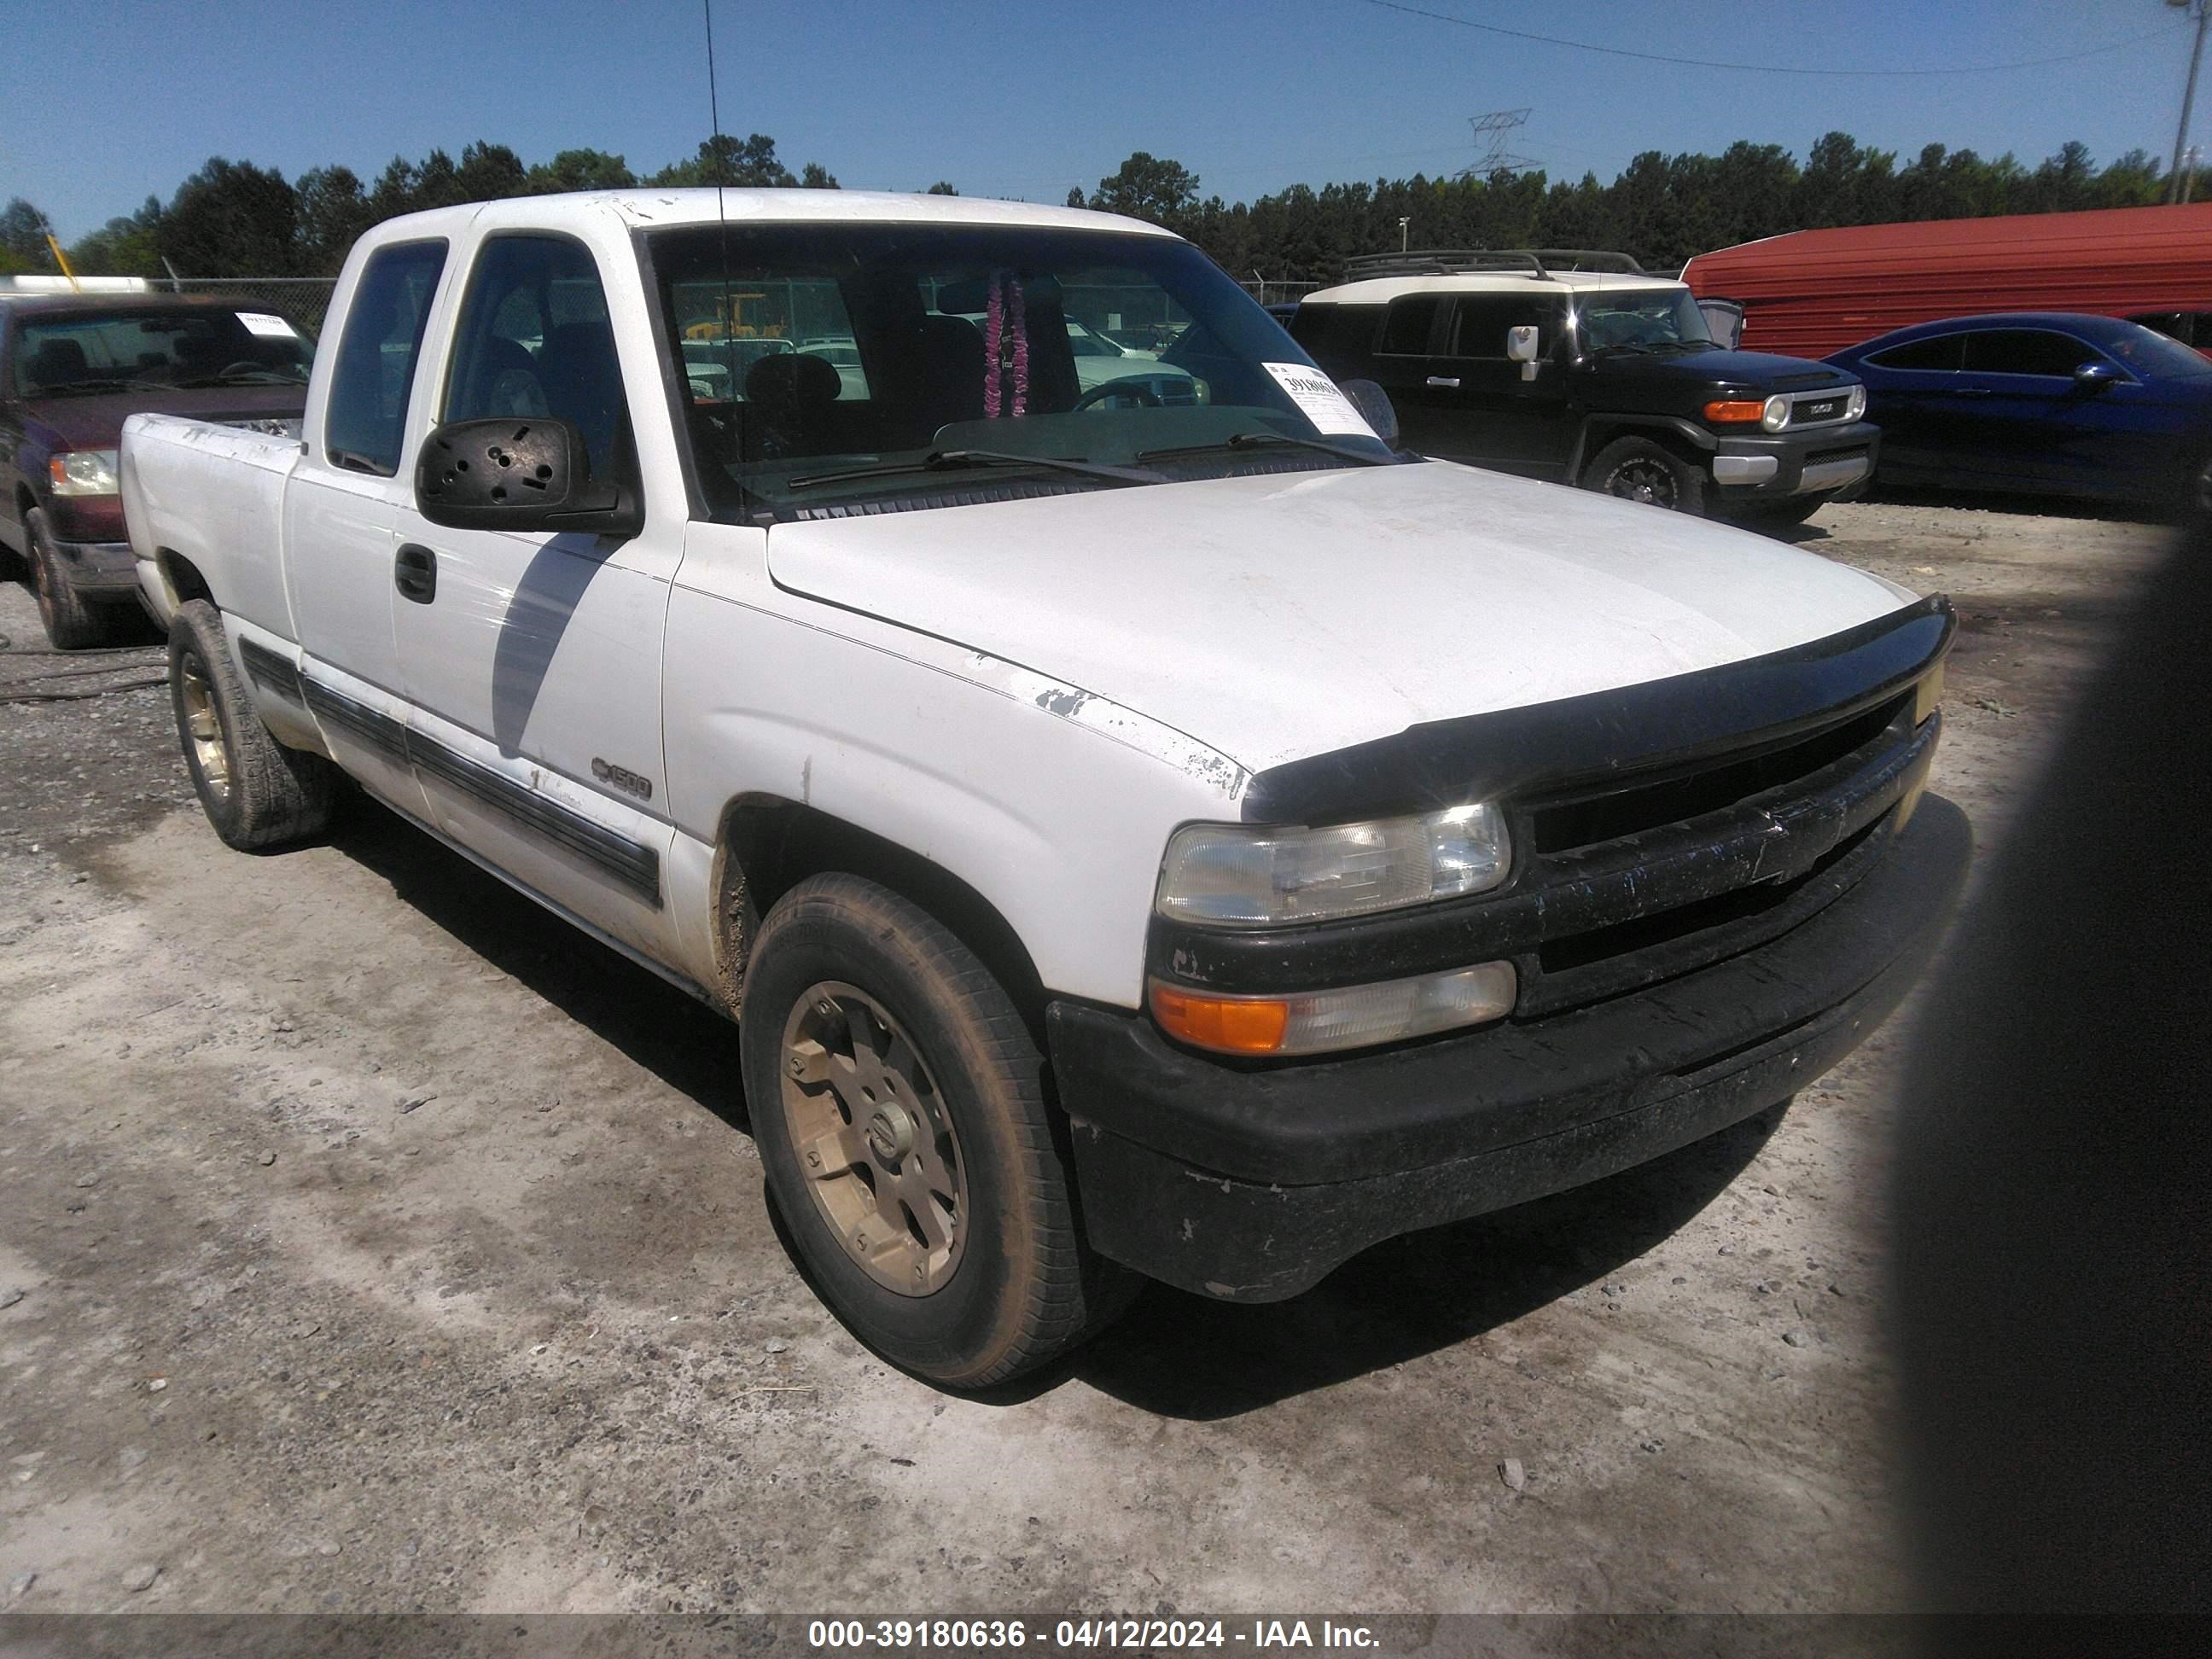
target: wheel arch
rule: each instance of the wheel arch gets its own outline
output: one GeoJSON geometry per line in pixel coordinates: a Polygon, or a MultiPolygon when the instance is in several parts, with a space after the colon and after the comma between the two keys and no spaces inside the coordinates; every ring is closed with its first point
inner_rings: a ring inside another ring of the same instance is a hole
{"type": "Polygon", "coordinates": [[[1580,483],[1584,469],[1600,451],[1618,439],[1632,436],[1646,437],[1674,451],[1683,459],[1703,466],[1717,447],[1717,439],[1691,422],[1674,416],[1600,412],[1587,415],[1581,423],[1568,467],[1569,480],[1580,483]]]}
{"type": "Polygon", "coordinates": [[[173,549],[164,548],[156,552],[153,564],[166,593],[170,614],[184,604],[195,599],[205,599],[220,611],[221,606],[209,582],[193,561],[173,549]]]}
{"type": "Polygon", "coordinates": [[[761,918],[785,892],[810,876],[837,871],[872,880],[915,903],[957,935],[991,969],[1042,1045],[1046,993],[1030,951],[999,908],[969,882],[923,854],[820,809],[787,797],[757,793],[735,796],[723,808],[715,837],[710,884],[714,911],[711,933],[717,991],[732,1012],[741,1005],[745,964],[761,918]]]}

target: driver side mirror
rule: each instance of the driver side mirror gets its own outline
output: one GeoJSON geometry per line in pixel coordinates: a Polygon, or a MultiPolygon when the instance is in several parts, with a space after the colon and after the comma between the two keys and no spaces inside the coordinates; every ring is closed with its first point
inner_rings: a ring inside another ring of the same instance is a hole
{"type": "Polygon", "coordinates": [[[2075,369],[2073,378],[2077,390],[2085,392],[2094,392],[2118,383],[2122,378],[2119,370],[2112,364],[2100,360],[2082,363],[2075,369]]]}
{"type": "Polygon", "coordinates": [[[1540,330],[1536,325],[1519,325],[1509,327],[1506,341],[1506,355],[1509,360],[1521,364],[1533,364],[1539,359],[1540,330]]]}
{"type": "Polygon", "coordinates": [[[1365,379],[1351,379],[1339,382],[1339,388],[1388,448],[1395,450],[1399,447],[1400,428],[1395,407],[1384,389],[1376,382],[1365,379]]]}
{"type": "Polygon", "coordinates": [[[592,479],[588,447],[576,424],[557,417],[499,416],[450,422],[433,429],[423,443],[416,471],[416,504],[427,520],[443,527],[630,536],[643,528],[642,506],[635,493],[616,482],[592,479]]]}

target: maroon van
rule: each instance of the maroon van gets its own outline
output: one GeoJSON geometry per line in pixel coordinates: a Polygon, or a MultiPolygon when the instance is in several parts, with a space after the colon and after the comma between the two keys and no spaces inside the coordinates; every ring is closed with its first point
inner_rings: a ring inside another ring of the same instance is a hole
{"type": "Polygon", "coordinates": [[[123,422],[131,414],[153,410],[296,434],[304,408],[313,341],[290,319],[249,303],[149,293],[0,295],[0,540],[27,562],[47,635],[58,649],[101,644],[120,606],[136,603],[139,589],[118,493],[117,453],[123,422]]]}

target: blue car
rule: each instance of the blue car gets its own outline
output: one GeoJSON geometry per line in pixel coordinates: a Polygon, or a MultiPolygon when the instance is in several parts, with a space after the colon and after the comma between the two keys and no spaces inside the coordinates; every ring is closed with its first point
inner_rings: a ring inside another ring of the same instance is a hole
{"type": "Polygon", "coordinates": [[[2057,495],[2143,505],[2165,512],[2212,506],[2212,362],[2165,335],[2119,319],[2081,314],[2033,313],[1982,315],[1921,325],[1884,334],[1827,359],[1862,380],[1869,389],[1869,417],[1881,428],[1881,482],[1952,489],[2057,495]]]}

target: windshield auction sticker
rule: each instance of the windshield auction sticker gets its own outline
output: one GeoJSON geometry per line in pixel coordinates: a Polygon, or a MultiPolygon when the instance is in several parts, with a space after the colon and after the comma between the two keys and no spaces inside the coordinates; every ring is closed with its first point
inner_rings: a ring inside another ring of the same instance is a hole
{"type": "Polygon", "coordinates": [[[252,333],[259,337],[289,338],[297,337],[295,329],[282,317],[270,313],[240,312],[236,313],[240,323],[252,333]]]}
{"type": "Polygon", "coordinates": [[[1377,434],[1333,380],[1317,369],[1301,365],[1267,362],[1262,365],[1321,433],[1377,438],[1377,434]]]}

